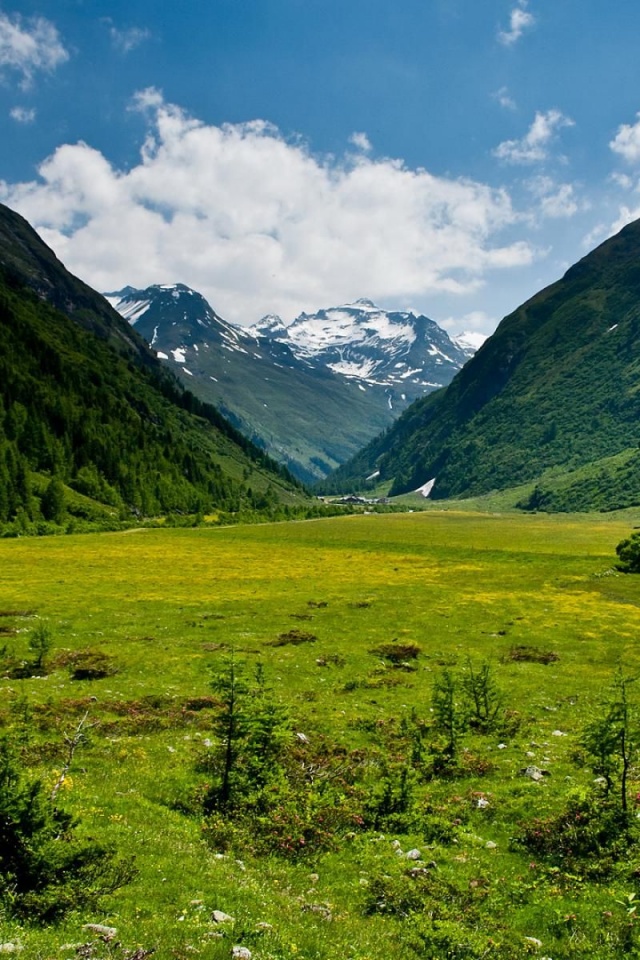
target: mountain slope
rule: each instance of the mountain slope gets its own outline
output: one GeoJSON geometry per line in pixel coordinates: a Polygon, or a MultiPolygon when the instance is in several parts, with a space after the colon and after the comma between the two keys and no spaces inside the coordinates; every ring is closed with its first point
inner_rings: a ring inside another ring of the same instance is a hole
{"type": "Polygon", "coordinates": [[[377,438],[356,459],[335,474],[335,482],[353,481],[379,468],[381,479],[394,479],[392,493],[408,491],[435,477],[432,498],[469,496],[514,485],[537,477],[553,466],[569,470],[637,445],[640,399],[640,221],[629,225],[570,269],[560,281],[548,287],[503,320],[493,335],[446,388],[412,405],[384,437],[377,438]]]}
{"type": "Polygon", "coordinates": [[[230,420],[307,483],[321,478],[351,456],[392,421],[412,399],[449,381],[468,356],[432,320],[407,314],[386,314],[367,301],[299,317],[288,329],[278,317],[268,317],[251,329],[230,325],[220,318],[201,295],[181,284],[153,286],[141,291],[131,288],[105,295],[194,393],[219,407],[230,420]]]}
{"type": "Polygon", "coordinates": [[[69,274],[24,220],[0,204],[0,523],[20,517],[27,521],[47,520],[45,489],[52,481],[111,508],[116,516],[147,515],[162,512],[190,512],[218,508],[228,510],[257,506],[269,486],[269,498],[292,501],[300,497],[279,467],[239,434],[218,412],[187,393],[159,363],[144,342],[97,293],[69,274]]]}

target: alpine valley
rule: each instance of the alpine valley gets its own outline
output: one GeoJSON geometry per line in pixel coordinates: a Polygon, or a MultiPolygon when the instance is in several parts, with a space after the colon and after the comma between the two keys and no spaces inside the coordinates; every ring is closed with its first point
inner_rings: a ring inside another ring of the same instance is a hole
{"type": "Polygon", "coordinates": [[[214,404],[235,426],[306,483],[322,479],[392,423],[416,399],[449,383],[482,340],[466,334],[453,341],[433,320],[407,312],[386,312],[367,300],[300,316],[287,326],[278,316],[268,316],[252,327],[240,327],[223,321],[200,294],[182,284],[152,286],[142,290],[130,287],[105,295],[120,314],[127,319],[195,395],[214,404]]]}

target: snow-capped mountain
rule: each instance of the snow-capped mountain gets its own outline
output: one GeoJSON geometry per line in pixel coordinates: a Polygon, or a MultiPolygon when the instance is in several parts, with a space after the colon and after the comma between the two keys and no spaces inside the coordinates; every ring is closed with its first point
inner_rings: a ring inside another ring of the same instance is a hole
{"type": "Polygon", "coordinates": [[[320,479],[354,453],[393,421],[414,399],[450,382],[469,355],[429,318],[404,312],[386,312],[367,300],[301,315],[288,326],[278,316],[267,316],[250,329],[224,322],[199,293],[181,284],[152,286],[140,291],[131,287],[104,296],[144,336],[160,358],[172,367],[192,392],[217,405],[228,418],[306,481],[320,479]]]}
{"type": "Polygon", "coordinates": [[[227,323],[215,313],[202,295],[182,284],[169,285],[155,285],[142,290],[127,287],[117,292],[105,294],[106,298],[125,319],[129,321],[156,351],[161,359],[173,361],[182,365],[187,363],[187,355],[190,351],[197,354],[200,349],[211,350],[210,344],[232,351],[244,349],[240,341],[243,337],[242,330],[227,323]]]}
{"type": "Polygon", "coordinates": [[[468,358],[467,347],[452,341],[444,330],[427,317],[407,312],[386,312],[365,298],[353,303],[308,314],[303,313],[287,327],[278,317],[268,316],[247,331],[258,338],[267,338],[287,345],[295,356],[326,367],[342,377],[359,381],[365,386],[385,389],[390,403],[405,406],[416,397],[447,384],[468,358]]]}
{"type": "Polygon", "coordinates": [[[461,333],[451,337],[452,341],[460,348],[465,355],[469,360],[480,348],[488,337],[485,335],[475,331],[464,331],[461,333]]]}

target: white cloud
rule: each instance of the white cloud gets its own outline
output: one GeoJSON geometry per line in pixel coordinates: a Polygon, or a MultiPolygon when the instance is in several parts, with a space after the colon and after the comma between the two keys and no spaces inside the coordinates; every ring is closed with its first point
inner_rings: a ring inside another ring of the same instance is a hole
{"type": "Polygon", "coordinates": [[[629,190],[637,188],[637,183],[632,177],[625,173],[615,172],[610,175],[609,180],[624,190],[629,190]]]}
{"type": "Polygon", "coordinates": [[[577,198],[574,185],[566,183],[556,183],[552,178],[545,176],[538,176],[527,181],[525,185],[534,198],[538,201],[537,210],[539,214],[546,218],[570,218],[580,211],[587,209],[587,205],[577,198]]]}
{"type": "Polygon", "coordinates": [[[121,54],[128,54],[150,38],[151,32],[146,28],[135,27],[120,29],[111,23],[109,30],[109,34],[113,45],[121,54]]]}
{"type": "Polygon", "coordinates": [[[366,153],[370,152],[372,149],[372,145],[366,133],[362,132],[354,132],[349,139],[349,142],[358,149],[366,153]]]}
{"type": "Polygon", "coordinates": [[[459,334],[462,331],[468,331],[480,334],[487,335],[494,330],[498,322],[497,318],[491,316],[484,311],[479,310],[475,310],[456,317],[452,316],[438,322],[441,327],[448,331],[452,331],[459,334]]]}
{"type": "Polygon", "coordinates": [[[434,176],[424,169],[410,169],[401,160],[346,153],[343,159],[315,157],[303,141],[288,142],[274,127],[263,121],[217,127],[196,121],[151,88],[136,95],[135,108],[147,111],[151,127],[138,164],[125,172],[115,169],[103,154],[84,143],[61,146],[40,166],[37,181],[0,185],[0,198],[27,217],[70,269],[100,290],[180,280],[201,291],[222,315],[233,321],[251,323],[266,313],[278,313],[287,319],[320,304],[347,302],[365,293],[374,299],[416,299],[441,293],[469,293],[481,287],[488,271],[528,265],[535,256],[527,242],[501,242],[501,232],[518,220],[507,192],[475,181],[434,176]]]}
{"type": "Polygon", "coordinates": [[[640,219],[640,206],[635,207],[631,207],[625,204],[619,207],[617,215],[613,221],[609,223],[600,222],[593,227],[582,240],[582,245],[586,248],[590,250],[610,237],[614,236],[628,224],[640,219]]]}
{"type": "Polygon", "coordinates": [[[612,236],[619,232],[622,228],[640,218],[640,206],[633,208],[624,205],[620,207],[617,219],[612,223],[607,235],[612,236]]]}
{"type": "Polygon", "coordinates": [[[494,151],[494,155],[500,159],[513,164],[529,164],[543,161],[547,159],[549,146],[557,132],[561,128],[574,126],[574,121],[564,115],[555,108],[544,113],[538,111],[530,128],[526,135],[521,140],[508,140],[501,143],[494,151]]]}
{"type": "Polygon", "coordinates": [[[511,46],[519,40],[525,31],[532,28],[535,24],[535,18],[526,8],[528,5],[527,0],[520,0],[519,4],[511,10],[509,30],[499,30],[498,37],[499,42],[506,46],[511,46]]]}
{"type": "Polygon", "coordinates": [[[34,75],[38,72],[51,72],[58,66],[68,60],[69,54],[63,45],[56,28],[51,22],[41,17],[22,18],[19,14],[11,16],[0,12],[0,71],[14,71],[22,76],[22,85],[25,89],[32,83],[34,75]]]}
{"type": "Polygon", "coordinates": [[[162,91],[155,87],[149,87],[136,92],[132,98],[129,109],[136,112],[145,112],[158,110],[164,106],[164,97],[162,91]]]}
{"type": "Polygon", "coordinates": [[[23,107],[17,106],[10,110],[10,117],[18,123],[26,125],[33,123],[36,117],[36,110],[32,108],[28,109],[23,107]]]}
{"type": "Polygon", "coordinates": [[[638,113],[635,124],[624,124],[619,127],[616,136],[609,144],[612,151],[620,155],[629,163],[637,163],[640,159],[640,113],[638,113]]]}

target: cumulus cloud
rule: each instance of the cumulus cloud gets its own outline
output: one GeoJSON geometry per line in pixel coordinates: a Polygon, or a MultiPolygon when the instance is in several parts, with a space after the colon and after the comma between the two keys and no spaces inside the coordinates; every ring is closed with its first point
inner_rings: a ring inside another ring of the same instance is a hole
{"type": "Polygon", "coordinates": [[[36,117],[36,110],[32,108],[27,108],[16,106],[10,110],[10,117],[18,123],[25,125],[33,123],[36,117]]]}
{"type": "Polygon", "coordinates": [[[22,76],[21,85],[25,88],[30,86],[36,72],[51,72],[68,59],[69,55],[62,42],[55,26],[43,17],[24,18],[17,14],[12,16],[0,11],[0,73],[13,72],[22,76]]]}
{"type": "Polygon", "coordinates": [[[109,33],[113,47],[123,54],[128,54],[150,38],[151,32],[147,28],[133,27],[121,29],[117,28],[110,20],[106,20],[109,25],[109,33]]]}
{"type": "Polygon", "coordinates": [[[616,136],[609,144],[612,151],[620,155],[629,163],[637,163],[640,159],[640,113],[638,113],[635,124],[624,124],[619,127],[616,136]]]}
{"type": "Polygon", "coordinates": [[[536,207],[543,218],[570,218],[580,211],[587,208],[586,204],[578,199],[574,185],[566,183],[556,183],[551,177],[539,176],[527,181],[526,186],[529,191],[538,202],[536,207]]]}
{"type": "Polygon", "coordinates": [[[512,9],[510,15],[509,30],[502,30],[498,32],[498,41],[506,46],[512,46],[520,39],[524,32],[532,28],[535,24],[535,17],[526,9],[528,5],[527,0],[520,0],[517,6],[512,9]]]}
{"type": "Polygon", "coordinates": [[[502,232],[518,220],[507,191],[470,180],[434,176],[424,169],[410,169],[400,160],[347,152],[343,158],[315,156],[302,140],[289,141],[265,121],[218,126],[206,125],[166,102],[153,87],[136,95],[133,106],[146,112],[150,128],[137,166],[118,171],[103,154],[84,143],[62,145],[40,166],[38,180],[16,184],[0,183],[0,199],[27,216],[70,269],[101,290],[180,280],[201,291],[221,314],[232,321],[250,323],[266,313],[278,313],[286,319],[322,304],[346,302],[364,294],[382,300],[448,293],[469,293],[481,286],[488,271],[528,265],[535,255],[528,243],[502,241],[502,232]]]}
{"type": "Polygon", "coordinates": [[[512,164],[528,164],[541,162],[547,159],[550,145],[559,129],[574,126],[574,121],[564,115],[556,108],[543,113],[538,111],[530,128],[526,135],[521,139],[508,140],[503,142],[495,149],[494,154],[497,158],[512,164]]]}

